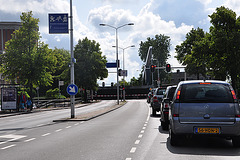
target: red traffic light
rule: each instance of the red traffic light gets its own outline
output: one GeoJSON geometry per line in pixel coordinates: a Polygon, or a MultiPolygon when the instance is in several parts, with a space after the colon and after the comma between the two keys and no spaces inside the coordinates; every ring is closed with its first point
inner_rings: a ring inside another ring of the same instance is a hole
{"type": "Polygon", "coordinates": [[[154,72],[155,70],[156,65],[151,65],[150,68],[151,72],[154,72]]]}
{"type": "Polygon", "coordinates": [[[166,71],[169,72],[171,71],[171,65],[170,64],[166,64],[166,71]]]}

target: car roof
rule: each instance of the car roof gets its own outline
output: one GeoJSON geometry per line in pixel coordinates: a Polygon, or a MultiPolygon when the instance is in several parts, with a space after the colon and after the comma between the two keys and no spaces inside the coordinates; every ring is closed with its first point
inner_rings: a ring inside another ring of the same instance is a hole
{"type": "Polygon", "coordinates": [[[182,81],[178,84],[187,84],[202,83],[208,83],[223,84],[228,84],[229,86],[229,83],[225,81],[215,80],[191,80],[187,81],[182,81]]]}

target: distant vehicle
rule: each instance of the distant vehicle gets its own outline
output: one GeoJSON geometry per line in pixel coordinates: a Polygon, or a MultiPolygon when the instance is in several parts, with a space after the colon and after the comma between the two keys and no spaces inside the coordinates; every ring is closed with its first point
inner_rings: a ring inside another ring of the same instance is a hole
{"type": "Polygon", "coordinates": [[[169,122],[169,106],[170,101],[172,101],[173,96],[175,92],[177,86],[176,85],[174,86],[168,86],[166,89],[166,91],[163,97],[163,99],[161,105],[160,112],[161,116],[160,120],[161,122],[161,126],[163,130],[168,130],[169,122]]]}
{"type": "Polygon", "coordinates": [[[188,137],[201,135],[202,136],[217,136],[232,139],[232,143],[234,147],[240,147],[240,109],[239,104],[234,91],[230,84],[226,82],[222,81],[203,81],[197,80],[199,81],[184,81],[179,83],[170,106],[169,115],[169,130],[170,144],[174,146],[175,145],[179,144],[179,139],[183,136],[188,136],[188,137]]]}
{"type": "Polygon", "coordinates": [[[155,93],[156,88],[154,88],[148,93],[147,98],[147,103],[150,103],[151,102],[151,98],[152,98],[154,91],[155,93]]]}
{"type": "Polygon", "coordinates": [[[163,98],[164,92],[165,94],[165,89],[163,88],[157,88],[153,94],[153,96],[152,96],[150,105],[152,109],[152,115],[155,116],[157,111],[158,112],[160,111],[161,103],[163,98]]]}

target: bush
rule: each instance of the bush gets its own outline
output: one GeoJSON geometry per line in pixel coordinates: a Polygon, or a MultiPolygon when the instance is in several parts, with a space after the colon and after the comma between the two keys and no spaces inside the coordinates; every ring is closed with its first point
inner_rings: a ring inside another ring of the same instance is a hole
{"type": "Polygon", "coordinates": [[[59,88],[54,88],[56,89],[49,89],[46,93],[46,97],[48,98],[66,98],[65,96],[61,95],[60,96],[60,97],[59,96],[59,88]]]}

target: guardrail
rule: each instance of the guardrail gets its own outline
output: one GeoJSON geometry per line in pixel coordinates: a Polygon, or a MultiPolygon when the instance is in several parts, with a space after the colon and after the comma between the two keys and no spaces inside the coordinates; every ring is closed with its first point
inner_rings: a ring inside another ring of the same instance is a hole
{"type": "MultiPolygon", "coordinates": [[[[56,107],[70,107],[70,99],[59,99],[43,100],[35,100],[34,98],[33,103],[34,104],[35,104],[37,108],[41,108],[56,107]]],[[[81,98],[75,98],[75,104],[81,103],[82,102],[81,98]]]]}

